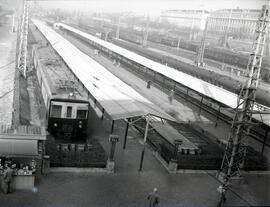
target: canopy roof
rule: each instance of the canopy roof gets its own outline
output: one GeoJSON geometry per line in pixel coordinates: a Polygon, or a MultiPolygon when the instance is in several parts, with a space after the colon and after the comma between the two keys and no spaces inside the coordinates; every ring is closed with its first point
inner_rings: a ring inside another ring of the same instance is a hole
{"type": "MultiPolygon", "coordinates": [[[[57,25],[62,27],[77,34],[90,40],[128,59],[140,64],[145,67],[157,72],[191,89],[224,105],[232,108],[236,108],[237,106],[238,95],[200,79],[189,75],[170,67],[164,65],[144,57],[133,52],[103,40],[94,36],[62,23],[57,23],[57,25]]],[[[252,117],[270,126],[270,114],[263,114],[259,116],[261,117],[255,116],[252,117]]],[[[257,106],[256,104],[254,108],[256,110],[261,110],[257,106]]],[[[268,109],[268,107],[264,106],[262,107],[268,109]]]]}
{"type": "Polygon", "coordinates": [[[7,139],[0,139],[0,156],[4,156],[21,157],[31,157],[38,156],[38,145],[37,140],[25,140],[7,139]]]}
{"type": "Polygon", "coordinates": [[[105,110],[110,117],[114,120],[127,118],[146,115],[151,115],[166,119],[176,121],[174,119],[160,108],[142,96],[132,88],[115,76],[105,68],[94,60],[82,52],[76,47],[44,23],[38,20],[32,20],[40,31],[47,39],[56,51],[63,59],[70,69],[94,98],[105,110]]]}

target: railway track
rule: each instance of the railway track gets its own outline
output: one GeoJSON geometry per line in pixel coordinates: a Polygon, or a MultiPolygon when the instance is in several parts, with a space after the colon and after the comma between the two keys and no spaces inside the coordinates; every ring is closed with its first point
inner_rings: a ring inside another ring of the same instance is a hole
{"type": "MultiPolygon", "coordinates": [[[[125,69],[129,70],[129,71],[142,79],[146,81],[150,80],[153,85],[168,94],[172,87],[175,91],[175,98],[180,101],[184,99],[189,102],[198,107],[202,111],[206,112],[214,116],[213,121],[221,120],[230,125],[231,125],[232,118],[234,114],[233,110],[227,109],[221,109],[216,103],[205,97],[202,102],[201,95],[193,91],[189,90],[184,86],[177,84],[172,80],[155,72],[147,69],[136,64],[132,64],[130,61],[125,61],[123,57],[119,57],[118,61],[122,63],[120,64],[125,66],[125,69]]],[[[250,130],[249,136],[265,146],[270,147],[270,142],[269,126],[263,125],[258,126],[258,121],[255,126],[250,130]]],[[[91,44],[87,41],[77,36],[72,33],[67,33],[70,35],[81,41],[85,44],[93,48],[98,49],[96,46],[91,44]]],[[[100,53],[107,57],[112,58],[110,53],[104,50],[100,50],[100,53]]],[[[114,58],[118,57],[113,57],[114,58]]]]}

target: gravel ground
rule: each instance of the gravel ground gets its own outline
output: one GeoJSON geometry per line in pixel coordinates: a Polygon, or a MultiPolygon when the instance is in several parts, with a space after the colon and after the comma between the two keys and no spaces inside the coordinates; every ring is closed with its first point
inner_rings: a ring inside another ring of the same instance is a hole
{"type": "Polygon", "coordinates": [[[12,123],[13,99],[14,84],[15,68],[16,46],[16,33],[12,33],[11,30],[11,25],[9,24],[5,24],[1,26],[0,27],[0,118],[0,125],[4,124],[9,125],[12,123]]]}

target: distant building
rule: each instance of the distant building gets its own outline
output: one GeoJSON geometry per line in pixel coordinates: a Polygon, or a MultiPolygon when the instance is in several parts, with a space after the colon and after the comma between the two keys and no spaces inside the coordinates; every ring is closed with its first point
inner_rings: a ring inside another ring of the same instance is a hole
{"type": "Polygon", "coordinates": [[[231,9],[225,9],[223,10],[218,10],[210,13],[208,27],[208,31],[211,33],[218,34],[227,33],[229,37],[230,36],[240,39],[252,38],[254,35],[255,30],[256,26],[256,22],[258,19],[258,15],[259,17],[260,10],[253,10],[231,9]]]}
{"type": "Polygon", "coordinates": [[[208,34],[216,35],[221,36],[226,34],[227,37],[231,37],[237,39],[248,39],[252,40],[253,38],[256,27],[256,22],[259,16],[260,10],[250,9],[252,10],[236,9],[225,9],[221,10],[217,10],[212,12],[201,10],[167,10],[162,12],[160,16],[162,20],[168,21],[169,23],[174,24],[181,28],[185,28],[191,34],[198,33],[204,29],[207,18],[209,20],[208,25],[208,34]]]}
{"type": "Polygon", "coordinates": [[[205,25],[206,20],[209,15],[209,13],[208,11],[200,10],[166,10],[161,13],[161,20],[167,20],[167,21],[180,27],[185,27],[195,29],[203,30],[205,25]]]}

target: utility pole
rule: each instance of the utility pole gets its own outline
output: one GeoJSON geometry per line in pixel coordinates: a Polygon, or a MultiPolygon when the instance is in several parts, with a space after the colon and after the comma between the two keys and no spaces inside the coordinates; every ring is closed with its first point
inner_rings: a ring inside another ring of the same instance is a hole
{"type": "Polygon", "coordinates": [[[180,48],[180,45],[181,39],[182,38],[178,37],[177,50],[181,49],[180,48]]]}
{"type": "Polygon", "coordinates": [[[195,19],[195,15],[193,12],[192,16],[192,20],[190,29],[190,33],[189,40],[191,40],[191,42],[194,38],[194,29],[195,19]]]}
{"type": "Polygon", "coordinates": [[[27,1],[24,1],[23,6],[23,11],[21,23],[19,41],[20,41],[19,46],[19,51],[17,67],[22,74],[26,77],[26,68],[27,50],[27,45],[28,27],[28,20],[29,22],[28,13],[28,6],[27,1]]]}
{"type": "Polygon", "coordinates": [[[222,47],[226,47],[227,46],[228,36],[229,29],[231,24],[232,10],[231,8],[228,20],[228,22],[225,32],[222,43],[222,47]]]}
{"type": "Polygon", "coordinates": [[[265,48],[266,46],[265,52],[265,56],[268,56],[269,58],[270,54],[270,39],[269,35],[270,33],[270,29],[268,29],[268,33],[266,41],[266,45],[265,48]]]}
{"type": "Polygon", "coordinates": [[[12,20],[12,32],[15,32],[15,13],[13,13],[12,20]]]}
{"type": "Polygon", "coordinates": [[[116,39],[119,39],[120,29],[120,17],[119,15],[118,21],[116,33],[116,39]]]}
{"type": "Polygon", "coordinates": [[[232,178],[242,178],[241,171],[244,167],[244,163],[246,155],[246,147],[243,142],[243,139],[246,138],[252,125],[252,117],[253,109],[255,102],[256,90],[258,86],[260,77],[261,65],[264,52],[264,48],[268,30],[269,20],[269,5],[264,5],[260,13],[259,18],[257,22],[255,33],[255,39],[249,59],[247,67],[248,77],[247,83],[242,86],[240,93],[238,97],[238,101],[228,140],[219,174],[218,175],[222,183],[220,187],[221,196],[220,201],[218,205],[222,207],[227,198],[225,198],[228,186],[231,184],[232,178]]]}
{"type": "Polygon", "coordinates": [[[149,24],[150,20],[149,15],[147,17],[147,21],[146,28],[144,33],[142,45],[145,46],[143,47],[147,46],[147,42],[149,30],[149,24]]]}
{"type": "Polygon", "coordinates": [[[201,42],[201,44],[198,50],[195,62],[197,66],[202,66],[202,67],[204,66],[204,62],[203,57],[204,59],[205,42],[207,33],[208,22],[209,20],[207,17],[204,30],[203,35],[201,42]]]}

